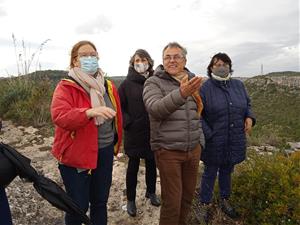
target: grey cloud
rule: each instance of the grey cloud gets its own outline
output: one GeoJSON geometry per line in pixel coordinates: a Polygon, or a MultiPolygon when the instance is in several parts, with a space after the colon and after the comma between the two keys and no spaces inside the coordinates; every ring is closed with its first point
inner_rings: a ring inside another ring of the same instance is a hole
{"type": "MultiPolygon", "coordinates": [[[[231,8],[226,8],[223,10],[218,10],[215,15],[215,16],[219,22],[217,23],[222,27],[224,27],[224,32],[229,36],[231,32],[240,34],[243,33],[247,34],[251,33],[264,39],[270,38],[273,39],[284,39],[288,37],[297,37],[299,30],[299,9],[295,6],[299,4],[294,0],[287,0],[283,1],[279,0],[267,1],[237,1],[235,7],[231,8]]],[[[254,37],[251,34],[249,38],[254,37]]],[[[246,34],[244,38],[247,38],[246,34]]]]}
{"type": "Polygon", "coordinates": [[[215,39],[190,44],[193,48],[190,55],[189,64],[192,70],[206,73],[206,68],[212,55],[218,52],[227,52],[233,61],[234,76],[250,76],[260,74],[260,67],[263,63],[265,72],[266,73],[274,71],[290,70],[299,71],[299,11],[297,8],[298,3],[294,0],[290,0],[282,1],[278,0],[268,1],[237,1],[234,6],[230,5],[224,5],[214,11],[213,18],[217,25],[214,29],[218,29],[218,34],[215,39]],[[196,46],[203,46],[200,49],[196,46]]]}
{"type": "Polygon", "coordinates": [[[219,52],[225,52],[230,56],[233,62],[234,76],[251,76],[260,74],[260,69],[262,63],[264,66],[264,73],[267,73],[277,71],[282,71],[286,70],[299,71],[299,50],[298,46],[287,42],[277,43],[279,42],[245,42],[238,44],[229,46],[224,49],[221,44],[215,44],[212,40],[211,43],[199,42],[191,43],[187,45],[189,50],[188,57],[188,63],[189,67],[192,71],[197,73],[206,74],[206,68],[212,56],[219,52]]]}
{"type": "Polygon", "coordinates": [[[231,53],[231,57],[235,59],[235,64],[239,65],[240,64],[255,61],[253,60],[258,60],[265,57],[267,55],[277,55],[280,51],[281,47],[276,44],[267,43],[261,42],[246,42],[241,44],[234,46],[229,50],[233,53],[231,53]]]}
{"type": "Polygon", "coordinates": [[[82,34],[98,34],[102,32],[107,32],[112,28],[112,24],[110,20],[106,17],[103,15],[99,15],[98,17],[81,25],[76,28],[76,32],[82,34]]]}
{"type": "Polygon", "coordinates": [[[299,57],[298,53],[299,51],[298,46],[294,45],[288,46],[278,43],[262,43],[244,43],[236,46],[231,49],[232,53],[232,57],[236,71],[240,74],[256,74],[256,75],[260,73],[260,66],[263,64],[266,72],[270,72],[284,70],[299,70],[299,57]]]}

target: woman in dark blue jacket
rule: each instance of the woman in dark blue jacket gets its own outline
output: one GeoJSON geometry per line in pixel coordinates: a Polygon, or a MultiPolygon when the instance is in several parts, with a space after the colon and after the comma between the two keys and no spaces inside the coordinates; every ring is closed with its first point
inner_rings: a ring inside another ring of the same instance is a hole
{"type": "Polygon", "coordinates": [[[205,149],[202,151],[201,159],[204,163],[204,172],[201,179],[200,204],[199,220],[206,224],[207,222],[207,215],[208,205],[211,201],[216,177],[218,176],[220,195],[220,205],[223,212],[232,218],[236,218],[238,216],[234,208],[230,205],[228,201],[231,191],[231,175],[235,165],[245,160],[246,154],[246,134],[250,132],[255,122],[255,118],[251,111],[250,100],[243,83],[239,80],[231,78],[232,71],[232,62],[226,53],[217,53],[212,59],[207,69],[209,78],[203,85],[200,92],[204,107],[202,114],[202,125],[206,143],[205,149]]]}

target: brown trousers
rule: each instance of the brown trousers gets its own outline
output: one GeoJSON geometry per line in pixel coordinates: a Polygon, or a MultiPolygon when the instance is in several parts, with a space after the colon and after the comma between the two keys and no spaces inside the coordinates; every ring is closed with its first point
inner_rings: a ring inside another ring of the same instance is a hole
{"type": "Polygon", "coordinates": [[[175,150],[168,150],[162,149],[154,152],[157,166],[159,170],[161,183],[161,190],[162,204],[160,214],[160,220],[159,225],[186,225],[186,220],[190,209],[196,186],[201,149],[199,144],[194,150],[186,152],[175,150]]]}

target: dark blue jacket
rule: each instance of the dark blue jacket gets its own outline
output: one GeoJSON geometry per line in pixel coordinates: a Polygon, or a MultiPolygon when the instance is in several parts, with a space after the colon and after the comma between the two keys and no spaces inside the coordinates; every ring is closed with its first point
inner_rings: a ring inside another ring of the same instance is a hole
{"type": "Polygon", "coordinates": [[[206,144],[201,156],[201,160],[208,165],[212,164],[216,165],[227,164],[237,164],[243,161],[246,155],[246,135],[244,129],[244,123],[246,118],[249,117],[253,119],[253,126],[255,123],[255,118],[251,110],[250,100],[243,83],[239,80],[233,79],[226,81],[220,81],[210,78],[202,85],[200,92],[204,107],[202,114],[202,123],[203,131],[205,136],[206,144]]]}

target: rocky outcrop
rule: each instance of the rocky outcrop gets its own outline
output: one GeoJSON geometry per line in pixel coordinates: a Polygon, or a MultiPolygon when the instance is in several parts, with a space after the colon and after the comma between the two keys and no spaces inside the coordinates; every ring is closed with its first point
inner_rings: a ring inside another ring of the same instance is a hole
{"type": "Polygon", "coordinates": [[[300,88],[300,76],[296,77],[298,76],[293,77],[287,76],[284,76],[280,77],[269,77],[273,82],[279,85],[290,87],[293,87],[300,88]]]}
{"type": "Polygon", "coordinates": [[[250,78],[245,81],[249,84],[254,84],[258,86],[266,86],[270,84],[273,84],[281,86],[287,86],[285,87],[300,89],[300,75],[296,76],[280,75],[274,76],[270,75],[267,75],[263,76],[258,76],[251,78],[250,78]]]}
{"type": "MultiPolygon", "coordinates": [[[[159,213],[160,207],[153,207],[145,196],[146,187],[145,186],[145,168],[141,166],[139,173],[136,202],[138,210],[137,216],[134,218],[129,217],[124,206],[126,203],[125,187],[126,188],[125,180],[126,170],[126,160],[125,156],[121,154],[114,161],[113,180],[108,205],[108,215],[109,225],[157,225],[159,220],[159,213]]],[[[50,152],[51,146],[53,141],[53,137],[44,137],[38,129],[31,127],[15,126],[9,121],[3,121],[3,127],[0,133],[0,141],[10,145],[32,160],[32,166],[40,173],[56,182],[63,187],[62,181],[59,174],[56,161],[50,152]]],[[[12,213],[13,220],[13,224],[20,225],[64,225],[64,213],[52,206],[36,192],[31,183],[29,183],[17,177],[6,189],[12,213]]],[[[159,177],[158,176],[157,191],[158,195],[160,195],[159,177]]]]}
{"type": "Polygon", "coordinates": [[[279,149],[274,146],[269,145],[259,146],[252,146],[248,147],[248,150],[253,150],[259,154],[265,155],[264,154],[272,155],[272,154],[281,152],[287,155],[288,155],[292,154],[296,152],[300,152],[300,142],[288,142],[289,148],[282,150],[279,149]]]}

